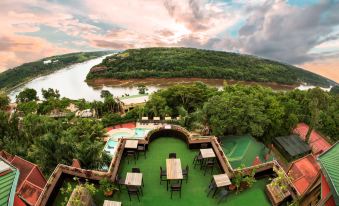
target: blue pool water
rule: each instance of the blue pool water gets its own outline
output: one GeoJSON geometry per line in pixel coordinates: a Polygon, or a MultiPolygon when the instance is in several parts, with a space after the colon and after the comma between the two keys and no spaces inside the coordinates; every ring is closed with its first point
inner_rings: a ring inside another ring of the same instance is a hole
{"type": "Polygon", "coordinates": [[[109,149],[112,149],[116,147],[118,143],[119,142],[110,139],[110,141],[109,139],[107,144],[109,149]]]}
{"type": "Polygon", "coordinates": [[[144,137],[148,132],[149,130],[150,129],[138,128],[133,129],[135,130],[135,132],[134,136],[138,138],[144,137]]]}

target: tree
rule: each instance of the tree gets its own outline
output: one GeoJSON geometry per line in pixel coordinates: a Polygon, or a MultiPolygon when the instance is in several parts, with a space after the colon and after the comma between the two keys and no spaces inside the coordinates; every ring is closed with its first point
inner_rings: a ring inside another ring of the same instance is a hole
{"type": "Polygon", "coordinates": [[[139,94],[147,94],[145,93],[149,90],[148,89],[145,85],[141,84],[140,83],[137,87],[137,88],[139,92],[139,94]]]}
{"type": "Polygon", "coordinates": [[[328,102],[329,98],[328,94],[323,92],[320,88],[317,87],[308,91],[307,95],[308,101],[308,106],[310,113],[310,121],[309,128],[306,135],[305,140],[305,142],[309,143],[310,136],[314,128],[318,127],[320,114],[322,110],[326,110],[328,107],[328,102]]]}
{"type": "Polygon", "coordinates": [[[10,102],[10,100],[6,93],[0,90],[0,108],[1,110],[5,110],[8,105],[10,102]]]}
{"type": "Polygon", "coordinates": [[[16,96],[17,102],[26,102],[38,100],[37,93],[35,89],[27,88],[26,88],[22,91],[16,96]]]}
{"type": "Polygon", "coordinates": [[[111,91],[106,90],[102,90],[101,93],[100,97],[105,99],[105,98],[109,97],[113,97],[113,95],[109,92],[111,91]]]}
{"type": "Polygon", "coordinates": [[[46,89],[48,90],[43,89],[41,90],[43,97],[47,100],[51,98],[55,99],[59,99],[60,97],[59,91],[57,89],[55,90],[51,88],[46,89]]]}

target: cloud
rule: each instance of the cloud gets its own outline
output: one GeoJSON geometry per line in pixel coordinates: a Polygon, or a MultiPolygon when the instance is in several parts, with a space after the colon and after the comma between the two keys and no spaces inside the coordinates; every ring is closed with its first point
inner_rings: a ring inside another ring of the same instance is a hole
{"type": "Polygon", "coordinates": [[[261,5],[247,8],[249,15],[244,26],[240,29],[239,34],[240,46],[244,52],[261,56],[274,59],[293,64],[301,64],[307,61],[312,61],[315,57],[309,52],[316,46],[331,39],[335,38],[335,36],[328,37],[324,39],[320,39],[333,31],[333,27],[339,24],[339,4],[329,0],[303,8],[295,7],[289,5],[284,1],[268,1],[261,5]]]}
{"type": "Polygon", "coordinates": [[[105,48],[116,49],[123,49],[162,46],[184,46],[252,54],[292,64],[305,65],[309,69],[318,72],[322,69],[335,72],[335,59],[339,57],[339,2],[334,0],[320,0],[319,2],[305,3],[301,6],[293,4],[286,0],[262,0],[252,1],[242,0],[222,1],[200,0],[147,0],[143,1],[129,0],[69,0],[14,0],[10,1],[0,1],[0,70],[11,67],[46,56],[64,52],[80,50],[92,50],[105,48]]]}

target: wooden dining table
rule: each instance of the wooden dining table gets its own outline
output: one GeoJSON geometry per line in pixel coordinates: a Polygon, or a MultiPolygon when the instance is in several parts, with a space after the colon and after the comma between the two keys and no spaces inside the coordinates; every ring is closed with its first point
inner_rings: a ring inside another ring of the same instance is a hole
{"type": "Polygon", "coordinates": [[[227,174],[219,174],[217,175],[213,175],[213,181],[214,181],[217,188],[215,190],[213,194],[213,198],[217,192],[218,189],[224,187],[225,187],[232,184],[227,174]]]}
{"type": "Polygon", "coordinates": [[[140,187],[142,184],[142,177],[143,177],[142,173],[138,173],[128,172],[126,176],[125,183],[125,185],[132,186],[136,186],[140,187]]]}
{"type": "Polygon", "coordinates": [[[137,149],[138,145],[138,140],[126,140],[125,147],[127,149],[137,149]]]}
{"type": "Polygon", "coordinates": [[[167,185],[167,189],[168,191],[168,187],[169,181],[174,180],[181,180],[182,182],[183,177],[181,164],[181,160],[179,159],[166,159],[166,165],[167,185]]]}

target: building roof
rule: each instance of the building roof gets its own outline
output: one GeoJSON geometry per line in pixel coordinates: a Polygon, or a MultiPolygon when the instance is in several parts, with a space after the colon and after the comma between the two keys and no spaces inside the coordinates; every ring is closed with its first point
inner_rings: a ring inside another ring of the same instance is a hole
{"type": "Polygon", "coordinates": [[[296,190],[301,197],[313,183],[317,180],[318,176],[320,173],[320,167],[317,162],[315,158],[312,154],[311,154],[292,162],[292,163],[288,171],[288,175],[292,178],[292,182],[293,186],[296,190]]]}
{"type": "Polygon", "coordinates": [[[19,175],[19,171],[8,162],[4,159],[0,157],[0,205],[3,206],[1,205],[8,206],[6,205],[12,206],[14,202],[15,194],[15,190],[18,180],[19,175]]]}
{"type": "Polygon", "coordinates": [[[17,188],[17,194],[21,197],[25,199],[25,201],[31,205],[35,205],[36,201],[38,200],[39,196],[43,190],[44,187],[47,182],[42,173],[39,169],[38,166],[26,160],[25,160],[18,156],[15,156],[11,162],[20,172],[20,175],[17,188]]]}
{"type": "Polygon", "coordinates": [[[137,104],[139,104],[147,102],[149,99],[149,95],[147,94],[143,94],[141,95],[137,95],[121,97],[119,99],[124,105],[137,104]]]}
{"type": "MultiPolygon", "coordinates": [[[[315,154],[320,154],[324,152],[330,148],[331,146],[331,144],[326,141],[326,139],[317,132],[318,131],[313,130],[310,136],[309,143],[312,149],[312,153],[315,154]]],[[[300,138],[303,140],[305,140],[307,132],[309,128],[309,127],[307,124],[303,123],[299,123],[294,130],[294,133],[299,134],[300,138]]]]}
{"type": "Polygon", "coordinates": [[[338,161],[339,155],[339,142],[335,144],[328,150],[324,153],[319,156],[318,159],[321,165],[322,170],[330,187],[331,191],[337,205],[338,204],[339,206],[339,165],[338,161]]]}
{"type": "Polygon", "coordinates": [[[296,135],[288,135],[290,136],[286,136],[278,137],[274,138],[274,142],[277,144],[292,158],[296,156],[310,153],[311,151],[310,147],[296,135]]]}
{"type": "Polygon", "coordinates": [[[326,200],[327,198],[327,200],[324,205],[327,206],[334,206],[336,205],[332,194],[330,188],[330,187],[324,175],[322,175],[321,178],[321,198],[322,200],[326,200]]]}

